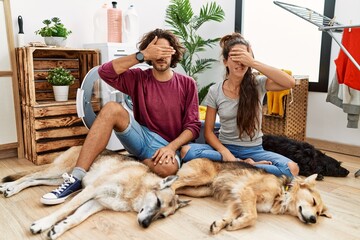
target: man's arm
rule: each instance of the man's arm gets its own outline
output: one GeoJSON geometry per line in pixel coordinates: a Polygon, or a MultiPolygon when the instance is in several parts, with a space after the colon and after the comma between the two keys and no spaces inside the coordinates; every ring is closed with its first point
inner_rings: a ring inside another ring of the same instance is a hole
{"type": "Polygon", "coordinates": [[[139,63],[135,56],[135,53],[130,55],[122,57],[112,60],[112,63],[114,70],[118,75],[126,71],[133,66],[139,63]]]}
{"type": "Polygon", "coordinates": [[[191,141],[194,137],[192,131],[188,130],[190,129],[185,129],[180,135],[166,146],[161,148],[156,151],[153,157],[154,165],[165,163],[169,163],[170,161],[175,164],[175,155],[177,150],[182,146],[186,144],[191,141]]]}
{"type": "MultiPolygon", "coordinates": [[[[168,57],[174,54],[175,50],[171,46],[157,45],[156,44],[158,37],[156,36],[149,44],[144,50],[140,51],[144,56],[144,60],[147,61],[153,61],[162,58],[168,57]]],[[[133,66],[139,63],[137,59],[136,60],[136,55],[135,53],[130,55],[112,60],[113,67],[116,73],[120,74],[126,71],[133,66]]]]}

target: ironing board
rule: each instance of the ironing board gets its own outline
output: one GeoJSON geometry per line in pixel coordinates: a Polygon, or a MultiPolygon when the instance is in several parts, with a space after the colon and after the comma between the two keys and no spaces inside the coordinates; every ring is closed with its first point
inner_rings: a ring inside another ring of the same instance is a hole
{"type": "Polygon", "coordinates": [[[334,37],[333,32],[342,32],[344,28],[355,28],[360,27],[360,25],[343,25],[339,23],[334,20],[322,15],[311,9],[295,5],[281,2],[277,1],[274,1],[274,4],[286,10],[307,21],[317,26],[319,30],[328,33],[335,41],[349,58],[354,64],[360,72],[360,66],[348,51],[342,44],[342,43],[334,37]]]}

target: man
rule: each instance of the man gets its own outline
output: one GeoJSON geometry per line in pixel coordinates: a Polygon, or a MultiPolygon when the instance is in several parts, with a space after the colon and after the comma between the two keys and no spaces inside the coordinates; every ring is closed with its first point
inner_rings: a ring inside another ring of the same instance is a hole
{"type": "Polygon", "coordinates": [[[138,158],[154,172],[163,177],[175,174],[181,165],[179,154],[179,148],[198,137],[201,124],[199,120],[198,105],[198,99],[196,83],[192,78],[177,73],[172,70],[181,59],[184,49],[174,34],[165,30],[157,29],[146,34],[140,42],[139,51],[135,54],[115,59],[100,66],[99,74],[103,80],[113,87],[130,96],[133,102],[133,116],[120,104],[116,102],[108,102],[101,110],[90,130],[86,138],[77,162],[76,166],[70,175],[64,174],[64,183],[56,189],[42,197],[41,202],[48,205],[63,203],[67,197],[81,189],[81,181],[97,156],[105,149],[113,129],[115,129],[117,136],[127,151],[138,158]],[[146,70],[131,67],[145,61],[154,67],[146,70]]]}

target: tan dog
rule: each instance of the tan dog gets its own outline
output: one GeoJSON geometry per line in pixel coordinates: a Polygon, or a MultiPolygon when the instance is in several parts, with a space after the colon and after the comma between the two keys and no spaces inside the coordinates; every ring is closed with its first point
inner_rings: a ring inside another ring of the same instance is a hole
{"type": "MultiPolygon", "coordinates": [[[[141,163],[123,155],[113,153],[99,156],[87,174],[82,181],[83,187],[82,191],[59,209],[51,214],[33,223],[30,228],[31,232],[35,234],[39,233],[51,228],[47,235],[51,239],[55,239],[68,230],[79,224],[91,215],[104,209],[110,209],[116,211],[133,211],[138,212],[137,218],[140,226],[147,228],[154,220],[166,217],[172,214],[179,208],[187,205],[189,201],[180,201],[175,193],[170,187],[178,177],[176,176],[170,176],[163,179],[150,171],[148,167],[141,163]]],[[[0,189],[5,197],[9,197],[30,186],[41,185],[57,185],[62,182],[61,175],[73,168],[80,151],[81,147],[72,147],[54,160],[54,162],[46,166],[41,166],[39,171],[32,173],[23,174],[18,174],[4,178],[6,180],[17,178],[17,180],[0,185],[0,189]]]]}
{"type": "Polygon", "coordinates": [[[215,234],[224,228],[228,230],[237,230],[255,224],[257,217],[257,212],[277,214],[287,214],[298,217],[303,223],[316,223],[318,216],[322,216],[331,217],[326,212],[326,207],[325,207],[318,191],[314,188],[316,176],[315,174],[305,179],[300,178],[296,178],[291,181],[286,178],[280,178],[247,164],[240,162],[214,162],[207,159],[195,159],[184,164],[178,172],[179,179],[171,186],[178,194],[182,194],[194,197],[200,197],[213,196],[217,199],[226,203],[228,207],[226,212],[221,219],[213,222],[210,228],[210,232],[215,234]]]}

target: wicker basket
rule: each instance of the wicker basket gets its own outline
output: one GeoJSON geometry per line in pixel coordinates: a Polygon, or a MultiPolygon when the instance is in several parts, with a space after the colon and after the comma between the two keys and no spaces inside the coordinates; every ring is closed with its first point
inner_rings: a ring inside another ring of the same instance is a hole
{"type": "Polygon", "coordinates": [[[263,110],[262,129],[265,134],[271,134],[282,135],[296,140],[303,141],[305,140],[306,125],[307,109],[308,87],[308,77],[302,77],[298,76],[300,77],[295,77],[296,81],[296,86],[292,89],[292,94],[286,96],[285,105],[285,113],[283,117],[270,115],[266,114],[267,108],[266,104],[263,106],[263,110]]]}

